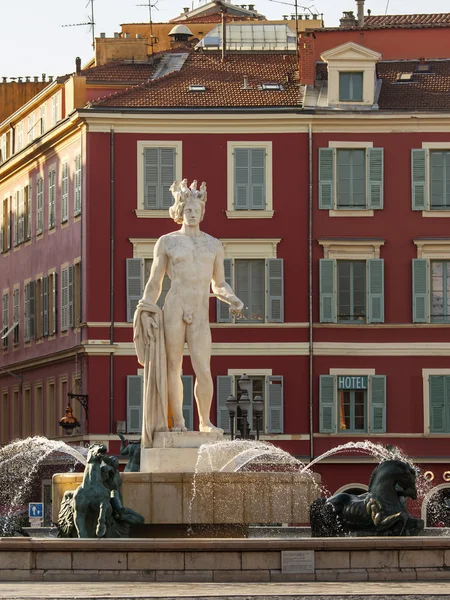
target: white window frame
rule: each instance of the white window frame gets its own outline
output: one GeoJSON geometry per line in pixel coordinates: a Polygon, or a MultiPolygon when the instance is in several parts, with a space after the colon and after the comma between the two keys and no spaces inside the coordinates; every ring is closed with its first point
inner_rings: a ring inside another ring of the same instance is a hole
{"type": "Polygon", "coordinates": [[[144,209],[144,165],[143,156],[145,148],[173,148],[175,151],[175,180],[180,181],[183,179],[182,168],[183,163],[182,158],[182,141],[173,140],[166,140],[162,141],[154,140],[139,140],[137,143],[137,208],[134,212],[138,218],[170,218],[169,214],[169,210],[162,209],[152,210],[148,210],[144,209]]]}
{"type": "Polygon", "coordinates": [[[7,137],[6,133],[3,133],[0,139],[1,158],[0,163],[6,162],[7,158],[7,137]]]}
{"type": "Polygon", "coordinates": [[[273,206],[273,162],[272,141],[227,141],[227,204],[226,217],[232,219],[250,219],[272,218],[274,213],[273,206]],[[265,210],[249,210],[247,211],[235,210],[234,201],[234,150],[240,148],[260,148],[265,150],[266,154],[266,167],[265,171],[266,177],[265,185],[266,199],[266,206],[265,210]]]}
{"type": "MultiPolygon", "coordinates": [[[[236,378],[238,378],[244,373],[249,377],[264,377],[264,389],[267,390],[268,378],[269,376],[273,376],[273,369],[258,369],[242,367],[238,369],[228,369],[227,375],[234,377],[234,387],[233,392],[236,397],[239,390],[239,386],[236,378]]],[[[263,422],[260,434],[265,435],[270,435],[268,428],[268,395],[265,390],[264,397],[263,422]]],[[[253,428],[251,425],[251,429],[253,432],[253,428]]]]}
{"type": "Polygon", "coordinates": [[[40,135],[42,135],[46,132],[47,118],[47,104],[45,103],[40,106],[40,114],[39,112],[40,118],[40,135]]]}
{"type": "Polygon", "coordinates": [[[356,149],[366,150],[366,205],[369,191],[368,188],[368,172],[367,149],[373,148],[373,142],[353,141],[329,141],[328,147],[334,149],[334,156],[333,190],[335,201],[334,209],[329,210],[328,213],[330,217],[374,217],[374,209],[346,209],[338,208],[337,203],[337,150],[348,149],[356,149]]]}
{"type": "Polygon", "coordinates": [[[65,157],[61,159],[60,178],[61,200],[61,224],[67,224],[69,217],[69,200],[70,196],[69,192],[70,172],[70,164],[68,159],[69,158],[65,157]],[[65,194],[64,191],[64,171],[66,167],[67,173],[65,189],[65,194]]]}
{"type": "Polygon", "coordinates": [[[23,121],[21,121],[17,123],[16,128],[16,152],[19,152],[23,147],[23,121]]]}
{"type": "Polygon", "coordinates": [[[35,115],[34,111],[29,114],[27,119],[28,127],[27,135],[28,143],[32,143],[34,141],[35,133],[34,129],[35,125],[35,115]]]}
{"type": "Polygon", "coordinates": [[[74,216],[80,215],[82,211],[82,205],[83,173],[83,163],[81,149],[79,153],[78,151],[74,156],[73,162],[74,166],[74,175],[73,180],[74,192],[74,198],[73,202],[74,208],[74,216]],[[79,169],[77,169],[77,162],[79,159],[79,169]]]}
{"type": "Polygon", "coordinates": [[[428,218],[450,218],[450,210],[444,210],[430,209],[430,187],[431,183],[430,174],[431,169],[430,166],[430,151],[437,150],[450,151],[450,142],[422,142],[422,149],[428,150],[425,163],[427,188],[426,189],[426,195],[428,208],[422,212],[422,216],[428,218]]]}
{"type": "Polygon", "coordinates": [[[57,193],[57,171],[56,164],[54,164],[49,167],[47,174],[47,185],[48,195],[47,199],[48,209],[48,228],[49,232],[56,230],[56,215],[57,193]],[[50,178],[51,172],[54,172],[54,221],[52,226],[51,219],[51,195],[50,178]]]}
{"type": "Polygon", "coordinates": [[[55,126],[57,123],[61,118],[61,91],[58,91],[53,95],[51,99],[52,103],[52,126],[55,126]]]}
{"type": "Polygon", "coordinates": [[[431,261],[450,261],[450,239],[433,239],[431,238],[426,240],[420,239],[414,239],[413,241],[417,249],[417,258],[423,259],[427,259],[428,263],[428,318],[427,323],[432,324],[438,327],[446,324],[446,322],[432,322],[432,311],[431,300],[432,296],[431,273],[431,261]]]}

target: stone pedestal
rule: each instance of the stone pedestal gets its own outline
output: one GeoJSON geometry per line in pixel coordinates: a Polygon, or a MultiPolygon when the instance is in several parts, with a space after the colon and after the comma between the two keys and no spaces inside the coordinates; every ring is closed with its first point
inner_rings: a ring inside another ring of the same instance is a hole
{"type": "Polygon", "coordinates": [[[155,433],[152,448],[142,448],[141,453],[141,464],[140,469],[141,473],[194,473],[197,462],[199,447],[204,444],[213,444],[223,440],[223,433],[219,432],[214,432],[208,433],[187,431],[189,432],[159,432],[155,433]]]}

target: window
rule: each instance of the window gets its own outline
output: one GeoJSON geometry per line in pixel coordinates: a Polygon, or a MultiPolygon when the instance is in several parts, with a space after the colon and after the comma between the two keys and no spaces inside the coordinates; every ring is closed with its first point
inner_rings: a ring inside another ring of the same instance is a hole
{"type": "Polygon", "coordinates": [[[23,123],[22,121],[16,124],[16,152],[20,151],[23,147],[23,123]]]}
{"type": "Polygon", "coordinates": [[[38,339],[42,338],[43,334],[43,278],[41,277],[37,279],[36,278],[35,291],[35,338],[38,339]]]}
{"type": "Polygon", "coordinates": [[[319,209],[357,210],[372,209],[378,210],[383,208],[383,148],[375,148],[332,147],[319,149],[319,209]]]}
{"type": "MultiPolygon", "coordinates": [[[[256,374],[248,374],[251,384],[249,395],[252,401],[258,394],[263,400],[263,415],[259,422],[260,433],[283,433],[283,376],[275,376],[264,374],[256,374]]],[[[243,371],[238,374],[217,377],[217,388],[216,392],[217,404],[217,425],[226,431],[230,432],[230,418],[226,405],[226,401],[231,394],[238,398],[240,394],[238,381],[243,371]]],[[[251,404],[247,417],[247,422],[252,432],[256,432],[257,428],[256,418],[253,413],[251,404]]],[[[238,416],[237,429],[235,424],[235,431],[240,430],[242,417],[238,407],[238,416]]]]}
{"type": "Polygon", "coordinates": [[[379,375],[344,375],[321,375],[319,379],[320,409],[320,433],[382,433],[386,431],[386,377],[379,375]]]}
{"type": "Polygon", "coordinates": [[[48,176],[48,187],[49,209],[49,229],[55,228],[55,212],[56,190],[56,169],[54,168],[49,171],[48,176]]]}
{"type": "Polygon", "coordinates": [[[234,210],[264,210],[266,207],[265,173],[266,167],[266,152],[264,148],[235,148],[234,153],[234,210]]]}
{"type": "Polygon", "coordinates": [[[72,265],[61,269],[61,331],[67,331],[69,327],[73,327],[73,280],[74,270],[72,265]]]}
{"type": "Polygon", "coordinates": [[[69,167],[68,162],[64,162],[62,165],[61,193],[61,222],[68,222],[69,202],[69,167]]]}
{"type": "MultiPolygon", "coordinates": [[[[132,322],[134,314],[137,304],[142,297],[145,287],[150,275],[153,259],[133,258],[127,259],[126,266],[127,288],[127,322],[132,322]]],[[[162,284],[161,294],[156,304],[162,308],[166,297],[171,285],[171,281],[169,276],[165,274],[162,284]]]]}
{"type": "Polygon", "coordinates": [[[24,235],[25,241],[31,240],[32,226],[32,187],[31,182],[23,189],[24,197],[24,226],[23,224],[24,231],[24,235]]]}
{"type": "Polygon", "coordinates": [[[9,198],[4,198],[2,206],[2,212],[1,219],[2,217],[1,240],[1,248],[3,253],[7,253],[10,248],[10,221],[9,198]]]}
{"type": "Polygon", "coordinates": [[[33,142],[35,134],[34,130],[35,122],[35,116],[34,112],[29,115],[27,120],[28,126],[27,136],[28,142],[29,143],[33,142]]]}
{"type": "Polygon", "coordinates": [[[429,375],[429,401],[430,433],[450,433],[450,375],[429,375]]]}
{"type": "Polygon", "coordinates": [[[320,322],[369,323],[384,322],[384,263],[383,259],[351,260],[320,259],[320,322]]]}
{"type": "Polygon", "coordinates": [[[339,101],[344,102],[363,102],[363,72],[339,72],[339,101]]]}
{"type": "MultiPolygon", "coordinates": [[[[48,309],[47,313],[48,325],[48,335],[52,335],[56,333],[57,326],[56,315],[56,272],[53,272],[48,275],[47,302],[48,309]]],[[[44,335],[46,335],[45,332],[45,313],[44,316],[44,335]]],[[[44,290],[44,296],[45,294],[45,288],[44,290]]],[[[44,306],[44,312],[45,310],[45,304],[44,306]]]]}
{"type": "Polygon", "coordinates": [[[19,343],[19,301],[20,289],[15,289],[13,292],[13,324],[17,324],[14,329],[13,337],[13,341],[14,345],[20,344],[19,343]]]}
{"type": "Polygon", "coordinates": [[[60,94],[58,91],[52,98],[52,126],[56,125],[56,124],[61,117],[60,116],[60,94]]]}
{"type": "Polygon", "coordinates": [[[82,163],[81,154],[77,154],[75,157],[74,187],[74,215],[80,215],[82,208],[82,163]]]}
{"type": "MultiPolygon", "coordinates": [[[[142,429],[142,406],[143,384],[143,379],[142,375],[131,375],[127,377],[127,433],[141,433],[142,429]]],[[[194,426],[193,385],[193,376],[189,375],[182,375],[181,377],[183,388],[183,416],[185,420],[185,424],[188,430],[193,430],[194,426]]]]}
{"type": "Polygon", "coordinates": [[[16,246],[24,242],[25,213],[25,200],[24,202],[25,189],[23,188],[15,191],[14,214],[14,245],[16,246]]]}
{"type": "MultiPolygon", "coordinates": [[[[224,259],[225,277],[226,281],[232,287],[235,293],[244,302],[244,308],[240,316],[235,318],[235,323],[251,323],[284,322],[284,292],[283,269],[283,259],[274,258],[266,259],[235,259],[228,258],[224,259]]],[[[217,322],[232,322],[233,318],[229,310],[229,305],[217,299],[217,322]]]]}
{"type": "Polygon", "coordinates": [[[440,149],[432,149],[424,148],[412,150],[412,209],[419,211],[450,211],[450,150],[440,149]]]}
{"type": "Polygon", "coordinates": [[[42,104],[40,108],[40,134],[43,135],[46,131],[46,104],[42,104]]]}
{"type": "Polygon", "coordinates": [[[35,337],[35,312],[36,308],[35,304],[36,290],[36,282],[32,281],[25,284],[24,289],[24,340],[27,342],[35,337]]]}
{"type": "Polygon", "coordinates": [[[0,140],[0,163],[2,163],[6,161],[8,157],[7,154],[7,134],[5,133],[1,135],[0,140]]]}
{"type": "Polygon", "coordinates": [[[339,260],[337,263],[337,279],[338,311],[338,321],[343,322],[366,322],[366,261],[351,261],[339,260]]]}
{"type": "Polygon", "coordinates": [[[43,232],[43,181],[42,177],[38,176],[36,182],[36,234],[39,234],[43,232]]]}
{"type": "MultiPolygon", "coordinates": [[[[9,326],[9,294],[3,294],[2,301],[2,337],[8,332],[9,326]]],[[[3,349],[6,350],[8,349],[8,340],[9,336],[3,337],[3,349]]]]}
{"type": "Polygon", "coordinates": [[[419,259],[413,259],[413,322],[420,323],[434,322],[435,323],[446,323],[450,322],[450,260],[431,260],[427,258],[421,258],[419,259]]]}
{"type": "Polygon", "coordinates": [[[228,177],[227,218],[269,218],[273,216],[272,185],[272,142],[228,142],[228,177]]]}
{"type": "Polygon", "coordinates": [[[177,170],[176,167],[177,152],[175,147],[147,147],[143,149],[143,155],[141,160],[143,160],[143,204],[142,208],[145,210],[156,210],[169,209],[173,202],[173,198],[169,188],[176,179],[177,170]]]}
{"type": "Polygon", "coordinates": [[[81,309],[82,305],[81,290],[81,262],[78,262],[73,265],[73,320],[72,327],[79,327],[82,320],[81,309]]]}

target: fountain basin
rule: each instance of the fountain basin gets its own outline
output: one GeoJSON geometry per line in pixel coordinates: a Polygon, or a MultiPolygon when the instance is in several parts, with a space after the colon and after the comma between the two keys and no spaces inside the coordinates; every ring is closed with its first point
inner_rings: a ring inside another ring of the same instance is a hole
{"type": "MultiPolygon", "coordinates": [[[[255,523],[266,524],[294,523],[301,524],[309,522],[309,506],[320,494],[320,475],[311,473],[307,474],[275,472],[215,472],[194,474],[190,473],[143,473],[121,472],[123,501],[124,505],[131,508],[143,516],[147,525],[235,524],[240,525],[255,523]]],[[[65,491],[74,490],[82,483],[83,473],[67,473],[53,475],[52,510],[52,521],[57,523],[60,504],[65,491]]]]}

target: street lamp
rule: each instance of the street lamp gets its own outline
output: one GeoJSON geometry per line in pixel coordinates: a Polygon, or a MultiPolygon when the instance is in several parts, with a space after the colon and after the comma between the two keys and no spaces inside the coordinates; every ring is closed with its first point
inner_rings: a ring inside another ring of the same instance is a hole
{"type": "Polygon", "coordinates": [[[241,435],[241,439],[249,439],[249,431],[247,419],[248,412],[251,405],[251,401],[247,393],[243,392],[239,399],[238,405],[241,411],[241,429],[240,427],[241,435]]]}
{"type": "Polygon", "coordinates": [[[85,411],[86,415],[86,422],[88,422],[88,394],[78,394],[68,393],[68,404],[65,410],[66,414],[59,422],[59,425],[66,431],[67,435],[72,435],[74,429],[81,426],[77,419],[73,415],[73,410],[71,404],[71,399],[74,398],[81,404],[85,411]]]}
{"type": "Polygon", "coordinates": [[[231,440],[235,439],[234,438],[234,428],[237,403],[236,397],[234,395],[230,395],[227,400],[226,403],[227,409],[229,413],[230,419],[230,426],[231,440]]]}
{"type": "Polygon", "coordinates": [[[264,407],[264,403],[261,396],[258,395],[254,397],[253,404],[253,410],[255,415],[256,421],[256,439],[259,440],[260,428],[260,418],[262,418],[263,409],[264,407]]]}

